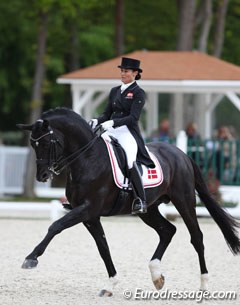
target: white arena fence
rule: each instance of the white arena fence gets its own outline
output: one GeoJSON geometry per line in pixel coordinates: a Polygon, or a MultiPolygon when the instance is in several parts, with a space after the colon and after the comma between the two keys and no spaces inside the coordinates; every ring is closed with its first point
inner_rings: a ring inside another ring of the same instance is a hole
{"type": "MultiPolygon", "coordinates": [[[[59,200],[53,200],[49,203],[39,202],[10,202],[6,201],[4,202],[0,202],[0,217],[9,218],[14,217],[21,218],[48,218],[54,221],[65,215],[68,211],[63,208],[59,200]]],[[[174,218],[179,216],[179,214],[175,207],[171,204],[161,204],[159,207],[161,214],[166,217],[174,217],[174,218]]],[[[240,203],[236,207],[232,208],[225,208],[233,217],[240,219],[240,203]]],[[[209,213],[205,207],[196,207],[196,212],[199,217],[210,217],[209,213]]]]}
{"type": "MultiPolygon", "coordinates": [[[[11,194],[17,195],[22,194],[23,190],[24,178],[28,153],[30,148],[26,147],[2,146],[0,144],[0,195],[11,194]]],[[[36,189],[40,191],[44,189],[49,189],[51,185],[50,186],[50,182],[45,183],[41,183],[36,181],[36,189]]]]}
{"type": "Polygon", "coordinates": [[[63,208],[61,202],[58,200],[53,200],[49,203],[43,202],[14,202],[4,201],[0,202],[0,217],[6,218],[10,218],[14,217],[19,218],[49,218],[53,221],[57,220],[58,219],[67,213],[68,211],[63,208]]]}

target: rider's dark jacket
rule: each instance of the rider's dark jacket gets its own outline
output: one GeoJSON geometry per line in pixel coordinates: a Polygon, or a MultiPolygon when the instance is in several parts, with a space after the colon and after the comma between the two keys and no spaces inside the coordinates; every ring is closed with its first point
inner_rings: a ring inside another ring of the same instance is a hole
{"type": "Polygon", "coordinates": [[[118,86],[111,89],[109,97],[109,101],[102,115],[98,119],[98,125],[108,120],[114,120],[114,128],[121,126],[126,125],[136,141],[138,146],[137,160],[148,167],[154,168],[155,166],[150,157],[145,147],[145,144],[143,139],[139,128],[138,123],[142,109],[145,103],[145,94],[144,90],[140,88],[136,82],[133,82],[121,95],[121,86],[118,86]]]}

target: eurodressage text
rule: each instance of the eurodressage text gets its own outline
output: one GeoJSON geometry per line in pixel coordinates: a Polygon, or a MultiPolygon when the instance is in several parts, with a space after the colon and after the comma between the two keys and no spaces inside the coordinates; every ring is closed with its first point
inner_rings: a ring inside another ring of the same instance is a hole
{"type": "Polygon", "coordinates": [[[140,288],[136,288],[135,291],[130,291],[132,290],[127,289],[123,291],[123,295],[125,299],[144,300],[194,300],[198,303],[200,303],[204,300],[235,300],[237,299],[237,295],[236,291],[212,291],[214,292],[198,290],[200,291],[172,291],[168,290],[158,291],[144,290],[140,288]]]}

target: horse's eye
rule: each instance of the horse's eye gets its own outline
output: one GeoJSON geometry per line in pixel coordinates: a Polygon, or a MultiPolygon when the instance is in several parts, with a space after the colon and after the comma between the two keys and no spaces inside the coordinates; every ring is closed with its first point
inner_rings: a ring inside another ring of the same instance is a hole
{"type": "Polygon", "coordinates": [[[49,147],[49,143],[43,143],[42,147],[45,149],[47,149],[49,147]]]}

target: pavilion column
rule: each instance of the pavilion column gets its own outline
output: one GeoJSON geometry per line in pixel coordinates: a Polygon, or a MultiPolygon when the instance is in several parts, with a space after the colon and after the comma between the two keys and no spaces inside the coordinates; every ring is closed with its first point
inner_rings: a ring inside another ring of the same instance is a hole
{"type": "Polygon", "coordinates": [[[72,102],[72,107],[73,111],[76,111],[74,112],[79,113],[78,107],[80,95],[80,90],[79,86],[75,85],[71,85],[72,102]]]}
{"type": "Polygon", "coordinates": [[[184,102],[184,97],[183,93],[174,93],[172,97],[171,115],[171,119],[172,131],[174,135],[176,135],[180,132],[179,131],[184,129],[184,119],[183,121],[184,113],[184,106],[183,108],[184,102]]]}
{"type": "Polygon", "coordinates": [[[147,113],[146,132],[146,136],[148,136],[150,135],[152,131],[157,129],[159,124],[158,121],[158,93],[156,92],[148,92],[147,95],[146,109],[147,113]]]}
{"type": "Polygon", "coordinates": [[[84,118],[88,121],[93,118],[97,116],[96,110],[99,105],[104,102],[107,101],[107,97],[108,97],[109,93],[108,91],[105,91],[101,92],[96,92],[96,93],[89,102],[85,104],[85,105],[83,108],[83,114],[84,118]]]}
{"type": "MultiPolygon", "coordinates": [[[[211,95],[206,93],[198,93],[200,94],[196,94],[194,102],[194,115],[193,119],[197,126],[198,132],[202,138],[205,138],[207,134],[206,129],[206,128],[210,128],[210,126],[207,127],[206,124],[210,124],[209,118],[207,118],[206,113],[206,109],[208,105],[210,102],[211,95]],[[207,119],[208,121],[205,120],[207,119]]],[[[209,134],[209,129],[208,132],[209,134]]]]}
{"type": "Polygon", "coordinates": [[[205,131],[204,138],[207,139],[211,138],[212,134],[212,112],[209,108],[210,102],[211,104],[211,99],[212,95],[210,94],[205,94],[205,125],[204,127],[205,131]]]}
{"type": "Polygon", "coordinates": [[[83,107],[86,105],[91,103],[92,98],[94,94],[94,90],[93,89],[81,90],[77,85],[73,85],[71,86],[72,96],[72,107],[74,111],[82,115],[83,113],[83,107]]]}
{"type": "Polygon", "coordinates": [[[212,137],[212,126],[213,116],[213,112],[216,107],[222,99],[225,96],[222,94],[206,94],[205,97],[205,127],[204,131],[203,138],[207,139],[212,137]]]}
{"type": "Polygon", "coordinates": [[[84,118],[88,121],[93,118],[93,105],[92,101],[88,101],[90,102],[86,103],[82,110],[82,114],[84,118]]]}

